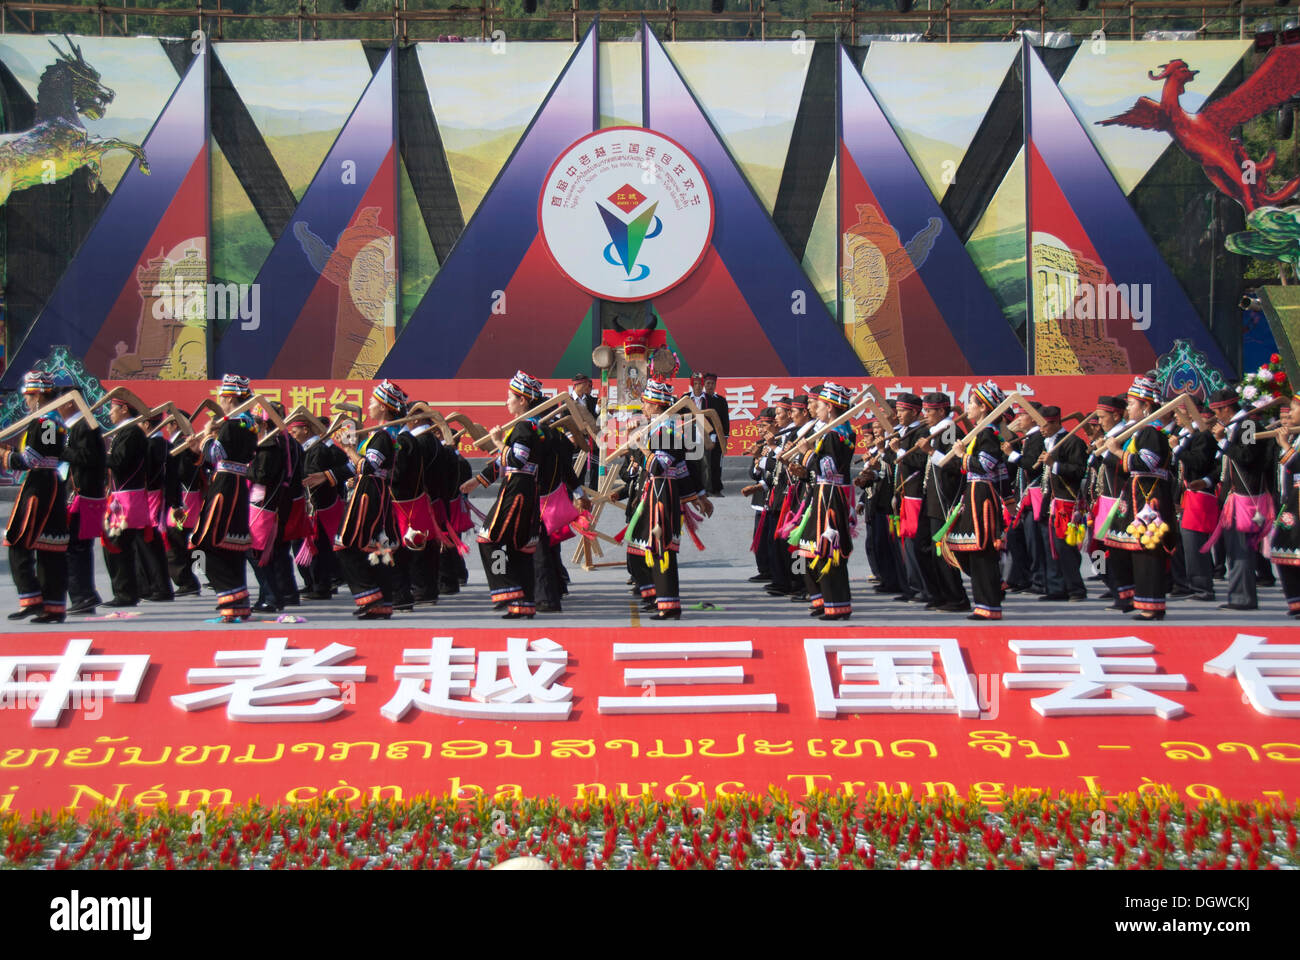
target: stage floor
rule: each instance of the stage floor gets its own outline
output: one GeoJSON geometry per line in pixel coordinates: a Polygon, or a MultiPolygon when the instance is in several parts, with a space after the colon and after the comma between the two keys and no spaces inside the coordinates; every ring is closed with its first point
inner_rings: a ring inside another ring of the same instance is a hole
{"type": "MultiPolygon", "coordinates": [[[[630,593],[622,549],[606,545],[606,559],[621,561],[619,566],[586,571],[571,561],[575,541],[566,542],[562,551],[572,582],[561,613],[540,613],[527,627],[646,627],[652,629],[696,629],[712,626],[827,626],[808,616],[806,605],[767,596],[760,583],[747,582],[757,571],[749,549],[754,515],[747,500],[734,493],[715,501],[716,514],[701,527],[702,553],[685,536],[680,554],[682,621],[658,623],[642,612],[630,593]]],[[[253,620],[236,626],[213,623],[215,596],[205,587],[201,596],[181,598],[169,603],[146,602],[120,611],[101,606],[96,617],[71,617],[61,626],[0,622],[0,633],[66,632],[70,629],[151,631],[234,630],[254,631],[274,624],[277,631],[406,627],[467,628],[521,627],[491,608],[479,553],[470,539],[469,582],[458,594],[444,597],[434,606],[417,606],[413,612],[396,612],[391,621],[359,621],[351,615],[353,604],[346,586],[330,601],[306,601],[283,612],[303,619],[301,623],[277,623],[274,614],[255,614],[253,620]]],[[[1138,627],[1128,616],[1106,609],[1112,601],[1095,599],[1105,587],[1098,581],[1088,581],[1089,599],[1083,602],[1040,602],[1035,594],[1008,595],[1002,625],[1095,625],[1110,632],[1138,627]]],[[[891,596],[873,593],[865,551],[860,536],[850,559],[855,626],[908,625],[981,626],[962,615],[923,610],[922,604],[895,602],[891,596]]],[[[1262,626],[1292,624],[1279,586],[1259,588],[1257,611],[1218,610],[1218,602],[1227,602],[1226,583],[1218,581],[1216,604],[1171,598],[1164,625],[1262,626]]],[[[0,556],[0,613],[18,610],[17,593],[9,573],[7,556],[0,556]]],[[[96,550],[96,586],[105,601],[112,596],[101,550],[96,550]]],[[[613,535],[622,525],[622,510],[606,511],[600,529],[613,535]]],[[[257,586],[250,569],[248,581],[255,599],[257,586]]],[[[491,500],[474,498],[482,510],[491,500]]]]}

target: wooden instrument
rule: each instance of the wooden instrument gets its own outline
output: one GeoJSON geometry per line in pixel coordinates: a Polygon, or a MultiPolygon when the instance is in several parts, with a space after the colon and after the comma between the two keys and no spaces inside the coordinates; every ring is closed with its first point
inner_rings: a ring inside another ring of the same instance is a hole
{"type": "Polygon", "coordinates": [[[677,413],[684,411],[702,428],[705,448],[709,449],[715,444],[707,439],[710,430],[720,435],[723,431],[716,410],[701,411],[690,396],[684,396],[676,401],[663,412],[641,427],[637,428],[627,441],[606,457],[606,462],[618,459],[634,447],[639,445],[644,438],[677,413]]]}
{"type": "Polygon", "coordinates": [[[92,409],[87,403],[79,390],[71,390],[41,407],[0,431],[0,444],[6,443],[10,440],[23,434],[29,426],[48,413],[56,411],[69,402],[75,403],[79,411],[92,423],[97,422],[92,409]]]}
{"type": "Polygon", "coordinates": [[[971,438],[990,425],[997,422],[1013,404],[1019,404],[1023,410],[1041,429],[1047,422],[1036,409],[1019,393],[1012,392],[980,421],[960,440],[947,452],[940,462],[940,466],[946,465],[957,455],[958,451],[964,448],[971,438]]]}
{"type": "Polygon", "coordinates": [[[1096,418],[1095,411],[1078,422],[1075,427],[1071,429],[1061,441],[1054,445],[1052,449],[1046,453],[1045,464],[1049,464],[1054,462],[1065,441],[1074,436],[1088,423],[1096,418]]]}
{"type": "Polygon", "coordinates": [[[1092,446],[1092,451],[1098,453],[1106,449],[1112,439],[1121,444],[1125,442],[1142,428],[1180,406],[1192,411],[1196,408],[1187,394],[1182,394],[1163,405],[1146,417],[1131,425],[1113,438],[1102,437],[1092,446]]]}
{"type": "MultiPolygon", "coordinates": [[[[212,427],[221,420],[234,418],[243,413],[261,407],[266,413],[266,417],[275,427],[265,439],[271,438],[284,428],[284,421],[274,409],[267,397],[255,393],[249,400],[235,407],[228,413],[219,418],[214,415],[205,426],[204,433],[211,431],[212,427]]],[[[185,440],[173,446],[170,452],[173,456],[191,448],[193,441],[204,434],[195,432],[185,440]]],[[[213,401],[205,400],[201,407],[213,401]]]]}
{"type": "Polygon", "coordinates": [[[823,427],[797,442],[779,456],[783,462],[788,462],[800,452],[800,448],[812,449],[823,436],[842,424],[861,415],[866,410],[870,410],[875,416],[892,429],[895,425],[895,419],[890,412],[887,404],[873,385],[868,385],[863,391],[858,401],[823,427]]]}

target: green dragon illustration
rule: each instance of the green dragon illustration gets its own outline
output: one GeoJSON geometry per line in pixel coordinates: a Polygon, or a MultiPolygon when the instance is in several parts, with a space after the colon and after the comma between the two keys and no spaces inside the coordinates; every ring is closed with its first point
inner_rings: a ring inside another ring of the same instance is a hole
{"type": "Polygon", "coordinates": [[[81,50],[65,35],[68,51],[49,41],[59,57],[44,70],[39,81],[34,126],[26,131],[0,135],[0,205],[5,204],[13,191],[66,178],[82,167],[89,168],[89,188],[94,191],[100,182],[102,157],[107,152],[120,149],[130,151],[138,161],[142,174],[151,173],[142,146],[115,138],[102,138],[89,135],[81,121],[81,117],[97,120],[103,117],[115,94],[100,82],[100,75],[84,58],[81,50]]]}

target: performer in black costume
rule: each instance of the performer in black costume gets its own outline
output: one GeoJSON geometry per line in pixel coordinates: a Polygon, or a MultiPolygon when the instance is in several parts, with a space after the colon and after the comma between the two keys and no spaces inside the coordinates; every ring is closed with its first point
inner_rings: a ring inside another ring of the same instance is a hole
{"type": "Polygon", "coordinates": [[[395,438],[400,428],[386,425],[388,421],[403,418],[407,402],[406,393],[386,379],[375,388],[368,407],[368,417],[382,427],[369,433],[357,447],[341,447],[350,459],[356,479],[334,546],[353,596],[355,607],[353,615],[363,619],[390,619],[393,611],[393,553],[397,539],[391,505],[390,479],[395,457],[395,438]]]}
{"type": "MultiPolygon", "coordinates": [[[[642,492],[629,521],[626,542],[628,552],[648,567],[653,583],[657,620],[679,620],[681,615],[680,587],[677,560],[685,505],[697,501],[706,517],[713,513],[712,504],[699,486],[699,477],[690,469],[682,423],[676,418],[669,418],[647,434],[642,492]]],[[[663,413],[674,401],[670,385],[649,379],[642,391],[643,412],[652,420],[663,413]]]]}
{"type": "MultiPolygon", "coordinates": [[[[979,620],[1001,620],[1004,594],[998,557],[1005,544],[1006,523],[1004,499],[1011,489],[997,424],[989,424],[971,437],[959,450],[965,483],[959,512],[948,519],[947,545],[970,578],[975,609],[966,619],[979,620]]],[[[1005,398],[1003,392],[991,381],[972,386],[966,405],[966,416],[973,426],[993,411],[1005,398]]]]}
{"type": "MultiPolygon", "coordinates": [[[[843,422],[813,442],[804,438],[794,448],[806,452],[804,461],[790,467],[795,476],[806,475],[807,483],[799,523],[788,539],[806,563],[805,581],[810,603],[810,615],[826,620],[847,620],[853,613],[847,561],[853,550],[852,525],[855,518],[853,488],[849,476],[856,440],[853,429],[843,422]]],[[[819,431],[848,409],[851,400],[846,388],[828,381],[809,397],[810,412],[817,418],[819,431]]]]}
{"type": "MultiPolygon", "coordinates": [[[[498,425],[489,433],[496,446],[496,454],[476,476],[462,485],[461,491],[467,494],[477,486],[489,486],[499,478],[503,480],[497,499],[478,534],[479,547],[494,607],[508,606],[504,619],[532,618],[536,614],[534,554],[539,540],[540,512],[537,476],[544,452],[544,441],[535,419],[526,418],[513,425],[507,436],[498,425]]],[[[523,415],[543,398],[541,382],[519,370],[509,383],[506,406],[512,419],[523,415]]]]}
{"type": "Polygon", "coordinates": [[[227,416],[212,419],[203,433],[195,435],[187,445],[190,450],[200,448],[199,461],[210,474],[205,491],[200,520],[191,539],[192,548],[204,551],[206,576],[218,595],[217,609],[224,623],[237,622],[252,616],[246,577],[246,554],[251,542],[249,519],[248,469],[257,447],[256,429],[252,416],[246,412],[231,418],[228,413],[251,398],[250,382],[244,376],[226,374],[223,378],[217,401],[227,416]]]}
{"type": "MultiPolygon", "coordinates": [[[[51,411],[29,425],[15,449],[1,448],[0,457],[5,469],[26,471],[6,532],[10,569],[19,597],[19,609],[8,616],[12,621],[32,616],[34,623],[62,623],[66,614],[68,526],[64,483],[59,472],[60,463],[68,434],[59,413],[51,411]]],[[[22,392],[27,411],[32,412],[54,400],[54,377],[42,371],[31,371],[24,376],[22,392]]]]}
{"type": "MultiPolygon", "coordinates": [[[[1176,535],[1170,446],[1158,420],[1139,429],[1123,446],[1115,436],[1107,440],[1106,449],[1119,460],[1124,484],[1121,488],[1119,508],[1106,536],[1108,546],[1128,551],[1132,558],[1134,590],[1133,603],[1137,610],[1133,619],[1144,621],[1165,619],[1166,572],[1176,535]]],[[[1159,403],[1160,391],[1158,385],[1147,377],[1137,377],[1128,391],[1126,412],[1131,423],[1149,416],[1159,403]]]]}

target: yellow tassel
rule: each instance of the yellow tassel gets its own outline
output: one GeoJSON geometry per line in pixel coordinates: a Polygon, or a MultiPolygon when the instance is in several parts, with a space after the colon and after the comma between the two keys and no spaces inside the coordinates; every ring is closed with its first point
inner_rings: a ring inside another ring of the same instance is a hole
{"type": "Polygon", "coordinates": [[[665,551],[660,560],[660,572],[665,574],[668,569],[669,565],[669,556],[667,551],[665,551]]]}
{"type": "Polygon", "coordinates": [[[648,549],[643,557],[647,566],[653,568],[653,559],[648,549]]]}

